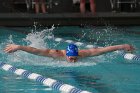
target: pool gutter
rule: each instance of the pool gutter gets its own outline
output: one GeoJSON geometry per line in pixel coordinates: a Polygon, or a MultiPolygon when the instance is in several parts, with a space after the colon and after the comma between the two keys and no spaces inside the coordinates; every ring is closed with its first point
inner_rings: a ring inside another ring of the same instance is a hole
{"type": "Polygon", "coordinates": [[[0,13],[0,26],[17,26],[15,27],[24,26],[32,26],[36,23],[40,25],[46,26],[50,26],[54,25],[59,26],[73,26],[90,25],[105,25],[122,26],[130,26],[134,25],[136,26],[140,25],[140,13],[129,13],[125,12],[121,13],[107,12],[100,12],[95,15],[91,14],[92,13],[87,13],[83,15],[79,13],[59,13],[45,14],[39,13],[41,14],[27,13],[0,13]]]}

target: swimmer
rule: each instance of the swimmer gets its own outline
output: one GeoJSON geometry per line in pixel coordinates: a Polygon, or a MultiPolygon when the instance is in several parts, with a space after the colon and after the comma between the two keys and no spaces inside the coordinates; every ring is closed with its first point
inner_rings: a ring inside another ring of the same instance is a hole
{"type": "Polygon", "coordinates": [[[74,44],[69,44],[66,49],[67,50],[63,50],[49,49],[38,49],[33,47],[27,46],[23,46],[14,44],[10,44],[6,46],[4,50],[6,53],[10,53],[14,52],[18,50],[20,50],[33,54],[41,56],[43,56],[57,58],[64,58],[69,62],[77,62],[79,58],[82,58],[92,56],[96,56],[109,52],[118,50],[133,51],[134,49],[134,47],[128,44],[117,45],[104,47],[102,48],[92,48],[88,49],[78,50],[78,47],[74,44]]]}

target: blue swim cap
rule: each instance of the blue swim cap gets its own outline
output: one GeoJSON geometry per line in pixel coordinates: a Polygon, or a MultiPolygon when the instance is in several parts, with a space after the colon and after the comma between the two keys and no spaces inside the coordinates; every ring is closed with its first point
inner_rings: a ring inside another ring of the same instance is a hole
{"type": "Polygon", "coordinates": [[[67,47],[66,51],[66,55],[69,56],[78,56],[78,50],[77,46],[73,44],[69,44],[67,47]]]}

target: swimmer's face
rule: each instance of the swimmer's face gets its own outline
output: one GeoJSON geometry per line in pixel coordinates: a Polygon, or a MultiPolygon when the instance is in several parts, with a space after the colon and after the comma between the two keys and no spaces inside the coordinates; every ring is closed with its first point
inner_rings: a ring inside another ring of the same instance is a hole
{"type": "Polygon", "coordinates": [[[78,57],[76,56],[67,56],[67,61],[70,62],[76,62],[78,59],[78,57]]]}

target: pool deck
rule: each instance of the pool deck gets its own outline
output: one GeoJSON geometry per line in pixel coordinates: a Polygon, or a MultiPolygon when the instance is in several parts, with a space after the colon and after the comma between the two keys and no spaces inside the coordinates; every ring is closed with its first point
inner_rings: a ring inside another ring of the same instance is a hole
{"type": "Polygon", "coordinates": [[[39,13],[41,14],[27,13],[0,13],[0,26],[33,26],[35,24],[37,24],[45,26],[53,26],[51,25],[60,26],[73,26],[90,25],[96,25],[94,26],[101,25],[107,25],[120,26],[140,25],[140,14],[139,12],[135,13],[129,13],[125,12],[121,13],[109,12],[99,12],[101,13],[96,13],[96,15],[90,14],[92,13],[87,13],[83,15],[79,13],[61,13],[45,14],[39,13]]]}

